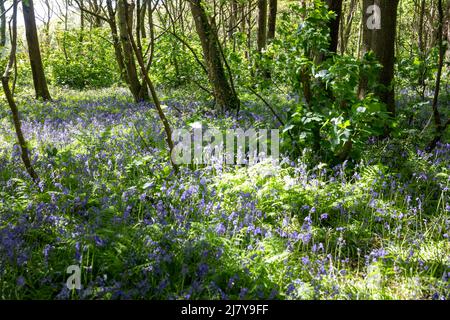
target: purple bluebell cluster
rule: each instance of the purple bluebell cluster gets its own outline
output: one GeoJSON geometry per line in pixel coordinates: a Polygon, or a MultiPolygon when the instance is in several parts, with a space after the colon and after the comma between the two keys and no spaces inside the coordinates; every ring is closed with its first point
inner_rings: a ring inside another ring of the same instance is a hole
{"type": "MultiPolygon", "coordinates": [[[[449,298],[450,250],[450,203],[448,195],[450,160],[450,143],[441,143],[432,153],[387,143],[383,154],[372,153],[370,158],[359,163],[348,162],[333,168],[310,166],[307,162],[288,159],[266,175],[268,163],[251,168],[181,167],[179,174],[172,171],[165,148],[163,133],[150,103],[132,104],[127,96],[115,92],[114,98],[107,96],[94,99],[62,99],[46,103],[23,100],[24,133],[31,141],[33,162],[42,179],[39,185],[32,185],[23,169],[11,125],[1,126],[0,132],[6,142],[0,146],[0,296],[5,297],[60,299],[343,299],[372,298],[383,292],[390,292],[389,299],[419,296],[419,298],[449,298]],[[66,268],[76,264],[82,269],[81,290],[68,290],[66,268]],[[411,275],[424,282],[416,288],[410,288],[411,275]],[[376,289],[373,279],[390,290],[376,289]]],[[[177,114],[199,106],[181,105],[174,101],[165,101],[172,122],[182,125],[184,121],[177,114]]],[[[238,121],[251,122],[252,115],[244,113],[238,121]]],[[[373,148],[378,150],[379,141],[373,141],[373,148]]]]}

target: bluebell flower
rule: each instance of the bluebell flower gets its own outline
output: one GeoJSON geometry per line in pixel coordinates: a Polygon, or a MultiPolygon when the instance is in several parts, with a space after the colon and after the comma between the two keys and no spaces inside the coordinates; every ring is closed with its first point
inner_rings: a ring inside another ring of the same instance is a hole
{"type": "Polygon", "coordinates": [[[240,299],[244,299],[246,296],[249,290],[250,289],[243,287],[245,288],[241,288],[241,290],[239,296],[240,299]]]}
{"type": "Polygon", "coordinates": [[[22,287],[24,286],[26,282],[25,283],[25,278],[22,276],[20,276],[18,277],[16,282],[18,287],[22,287]]]}
{"type": "Polygon", "coordinates": [[[308,257],[304,256],[301,260],[302,260],[302,264],[306,266],[310,264],[310,261],[308,257]]]}

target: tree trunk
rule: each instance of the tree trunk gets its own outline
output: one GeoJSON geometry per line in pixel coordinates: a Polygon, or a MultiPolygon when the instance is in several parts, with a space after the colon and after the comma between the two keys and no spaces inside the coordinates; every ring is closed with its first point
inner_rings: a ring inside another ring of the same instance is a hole
{"type": "Polygon", "coordinates": [[[212,86],[217,105],[221,112],[232,109],[238,110],[240,103],[238,98],[226,76],[224,66],[224,62],[217,36],[215,24],[213,20],[209,21],[204,5],[201,0],[192,0],[190,3],[191,10],[195,23],[196,29],[202,45],[205,63],[207,67],[208,75],[211,86],[212,86]]]}
{"type": "Polygon", "coordinates": [[[158,96],[152,81],[151,80],[148,73],[148,69],[145,64],[142,52],[138,47],[132,33],[133,32],[132,25],[133,25],[131,20],[127,20],[133,17],[133,6],[126,1],[128,0],[119,0],[119,6],[121,6],[124,11],[124,15],[127,19],[125,25],[128,36],[129,41],[135,56],[136,56],[142,75],[144,79],[145,86],[144,87],[149,90],[159,116],[164,128],[166,135],[166,140],[168,144],[169,150],[169,155],[173,168],[177,172],[179,167],[174,162],[172,157],[172,153],[174,149],[174,143],[172,139],[172,129],[168,120],[163,110],[158,96]]]}
{"type": "Polygon", "coordinates": [[[444,63],[446,48],[443,39],[444,14],[444,10],[442,0],[438,0],[438,23],[437,34],[438,40],[437,38],[439,49],[439,56],[438,69],[436,77],[435,91],[432,106],[435,124],[438,134],[440,134],[442,123],[440,113],[438,109],[438,105],[440,89],[442,73],[444,63]]]}
{"type": "Polygon", "coordinates": [[[116,21],[116,16],[114,8],[111,0],[107,0],[106,5],[107,3],[108,19],[108,23],[110,27],[112,36],[114,50],[117,62],[122,79],[128,84],[128,79],[127,74],[125,68],[124,61],[121,44],[116,21]]]}
{"type": "Polygon", "coordinates": [[[246,7],[244,3],[240,3],[242,4],[239,4],[240,18],[240,31],[241,33],[245,33],[246,29],[246,7]]]}
{"type": "Polygon", "coordinates": [[[140,24],[140,30],[142,40],[147,38],[147,34],[145,26],[146,26],[145,21],[146,14],[147,10],[147,0],[143,0],[145,1],[143,2],[140,10],[140,19],[141,23],[140,24]]]}
{"type": "Polygon", "coordinates": [[[252,27],[253,29],[252,21],[253,23],[252,14],[252,1],[248,1],[247,9],[246,28],[247,51],[246,54],[248,60],[250,60],[251,56],[252,48],[252,27]]]}
{"type": "Polygon", "coordinates": [[[10,89],[9,84],[10,73],[12,68],[15,63],[16,56],[17,36],[17,13],[18,1],[14,0],[13,5],[12,23],[11,38],[11,48],[8,65],[7,66],[4,74],[1,80],[4,92],[12,113],[13,121],[16,134],[19,145],[21,149],[21,157],[27,171],[30,176],[34,182],[39,183],[39,178],[34,169],[32,165],[31,161],[29,157],[29,151],[28,146],[22,131],[20,118],[18,109],[14,99],[13,94],[10,89]]]}
{"type": "Polygon", "coordinates": [[[234,36],[236,32],[237,27],[236,25],[238,21],[238,4],[237,0],[232,0],[231,4],[230,5],[230,15],[228,27],[228,38],[232,41],[233,47],[233,51],[235,51],[236,47],[236,40],[234,36]]]}
{"type": "Polygon", "coordinates": [[[267,17],[268,11],[267,0],[258,0],[258,23],[257,44],[257,49],[260,54],[264,48],[265,49],[267,42],[267,17]]]}
{"type": "Polygon", "coordinates": [[[143,23],[141,20],[141,16],[140,12],[141,8],[141,2],[140,0],[136,0],[136,5],[135,3],[136,9],[136,21],[135,25],[136,29],[135,31],[136,37],[136,42],[139,49],[142,50],[141,31],[141,26],[143,23]]]}
{"type": "Polygon", "coordinates": [[[426,0],[421,0],[419,14],[418,36],[418,43],[419,51],[422,55],[425,51],[424,34],[424,22],[426,6],[426,0]]]}
{"type": "Polygon", "coordinates": [[[345,53],[347,49],[348,43],[351,33],[354,17],[355,12],[358,4],[357,1],[359,0],[351,0],[349,7],[348,15],[346,19],[346,24],[342,23],[341,28],[341,32],[342,36],[341,37],[340,49],[341,55],[345,53]]]}
{"type": "Polygon", "coordinates": [[[23,14],[26,32],[26,36],[31,67],[32,70],[33,80],[36,96],[37,99],[41,98],[44,100],[52,100],[48,89],[46,80],[41,56],[36,24],[34,11],[33,0],[28,0],[26,1],[22,1],[23,10],[23,14]]]}
{"type": "MultiPolygon", "coordinates": [[[[82,41],[83,33],[83,32],[85,28],[85,14],[82,8],[84,8],[84,1],[82,0],[80,0],[80,27],[81,31],[80,33],[81,37],[80,42],[82,41]]],[[[66,4],[67,5],[68,5],[67,1],[66,4]]]]}
{"type": "Polygon", "coordinates": [[[446,24],[447,46],[446,59],[450,61],[450,1],[448,0],[447,1],[447,9],[446,20],[446,24]]]}
{"type": "Polygon", "coordinates": [[[269,10],[268,27],[268,31],[267,38],[269,42],[275,38],[276,29],[276,25],[278,6],[278,1],[276,0],[269,0],[269,10]]]}
{"type": "Polygon", "coordinates": [[[339,31],[341,19],[342,11],[342,0],[327,0],[327,2],[328,6],[331,11],[335,12],[336,16],[336,18],[331,20],[329,23],[331,42],[330,40],[329,51],[332,52],[336,53],[337,51],[339,39],[339,31]]]}
{"type": "Polygon", "coordinates": [[[103,20],[98,16],[101,14],[101,8],[100,4],[97,0],[93,0],[92,3],[92,11],[96,13],[97,14],[94,18],[92,25],[95,28],[101,28],[103,24],[103,20]]]}
{"type": "MultiPolygon", "coordinates": [[[[375,94],[387,107],[387,111],[394,117],[396,113],[395,102],[395,93],[393,83],[394,73],[395,51],[396,28],[397,20],[397,11],[399,0],[364,0],[363,5],[363,54],[373,50],[376,57],[382,66],[381,70],[377,76],[380,86],[375,89],[375,94]],[[368,13],[369,7],[373,8],[374,4],[376,10],[368,13]],[[377,13],[378,7],[380,10],[380,17],[377,13]]],[[[359,90],[360,97],[364,97],[366,94],[368,82],[366,78],[362,77],[359,90]]]]}
{"type": "Polygon", "coordinates": [[[6,12],[5,5],[5,0],[0,0],[0,16],[1,14],[0,21],[0,46],[5,46],[6,42],[6,17],[5,10],[6,12]]]}
{"type": "Polygon", "coordinates": [[[138,75],[137,67],[135,61],[132,47],[128,33],[127,28],[133,29],[132,26],[127,26],[128,23],[132,24],[133,18],[133,8],[129,8],[129,10],[126,10],[124,1],[118,1],[117,6],[117,10],[118,16],[120,37],[122,46],[123,59],[128,81],[127,81],[131,92],[136,102],[142,101],[145,97],[145,93],[143,91],[143,87],[140,82],[138,75]],[[132,15],[127,18],[127,14],[132,15]]]}

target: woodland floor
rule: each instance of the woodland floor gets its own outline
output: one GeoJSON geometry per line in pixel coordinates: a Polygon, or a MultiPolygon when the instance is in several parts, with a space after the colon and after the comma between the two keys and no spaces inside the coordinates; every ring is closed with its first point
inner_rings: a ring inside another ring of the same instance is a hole
{"type": "MultiPolygon", "coordinates": [[[[85,92],[61,91],[55,101],[46,103],[20,99],[24,132],[31,144],[33,162],[42,182],[38,187],[29,181],[22,165],[9,115],[5,106],[0,112],[0,298],[79,299],[157,298],[184,299],[212,298],[217,299],[439,299],[450,298],[450,202],[449,198],[450,166],[450,142],[441,143],[430,153],[423,151],[423,143],[416,139],[430,115],[418,109],[413,121],[400,112],[402,125],[410,128],[406,136],[386,141],[371,140],[360,161],[332,167],[313,161],[306,156],[295,159],[284,158],[278,167],[263,163],[250,167],[227,166],[183,167],[178,174],[172,173],[159,123],[151,104],[134,104],[125,89],[110,89],[85,92]],[[82,289],[70,291],[66,288],[67,267],[78,264],[82,271],[82,289]]],[[[201,103],[165,99],[166,109],[174,126],[182,127],[199,121],[210,127],[248,126],[272,127],[272,115],[261,111],[265,106],[245,101],[240,118],[216,118],[203,111],[201,103]]],[[[413,105],[405,93],[401,93],[399,107],[413,105]]]]}

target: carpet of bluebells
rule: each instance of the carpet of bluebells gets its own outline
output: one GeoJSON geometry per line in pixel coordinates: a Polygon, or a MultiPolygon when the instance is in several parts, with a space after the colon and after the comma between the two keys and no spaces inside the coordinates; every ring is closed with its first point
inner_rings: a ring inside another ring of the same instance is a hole
{"type": "MultiPolygon", "coordinates": [[[[283,158],[277,167],[265,162],[249,167],[218,166],[183,167],[178,174],[172,171],[164,145],[164,137],[152,106],[146,103],[134,104],[124,90],[108,90],[80,94],[68,93],[53,102],[37,102],[31,98],[19,100],[25,136],[30,140],[32,160],[41,178],[39,185],[32,184],[21,162],[9,114],[4,106],[0,110],[0,299],[367,299],[450,299],[450,293],[450,143],[442,143],[429,154],[412,143],[371,140],[361,160],[335,166],[309,161],[307,155],[298,159],[283,158]],[[67,268],[72,265],[80,265],[82,289],[67,290],[67,268]]],[[[217,128],[258,123],[263,126],[265,120],[254,117],[250,111],[244,111],[239,119],[216,119],[204,112],[197,119],[199,104],[178,102],[169,100],[163,102],[173,124],[182,126],[199,120],[217,128]]]]}

